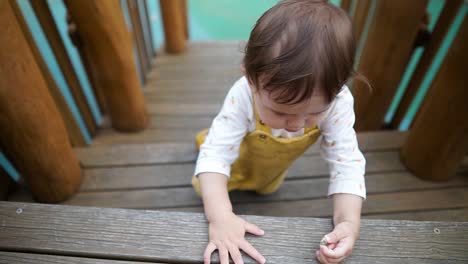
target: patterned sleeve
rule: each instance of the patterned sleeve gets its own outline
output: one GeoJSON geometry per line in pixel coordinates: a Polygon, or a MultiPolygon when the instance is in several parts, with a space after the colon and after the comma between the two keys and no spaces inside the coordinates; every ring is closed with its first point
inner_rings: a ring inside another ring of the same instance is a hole
{"type": "Polygon", "coordinates": [[[365,181],[364,177],[366,160],[359,149],[356,134],[353,127],[355,119],[353,106],[354,100],[352,94],[345,85],[342,90],[338,95],[334,104],[321,124],[320,128],[323,135],[321,145],[321,155],[327,162],[329,166],[330,180],[328,194],[329,196],[336,193],[345,193],[357,195],[365,199],[366,197],[365,181]]]}
{"type": "Polygon", "coordinates": [[[214,172],[223,174],[230,178],[230,173],[231,165],[238,156],[240,145],[248,130],[250,121],[248,117],[250,108],[252,108],[249,97],[248,92],[242,79],[235,83],[226,96],[224,103],[220,111],[213,121],[205,141],[201,146],[195,169],[195,175],[205,172],[214,172]]]}

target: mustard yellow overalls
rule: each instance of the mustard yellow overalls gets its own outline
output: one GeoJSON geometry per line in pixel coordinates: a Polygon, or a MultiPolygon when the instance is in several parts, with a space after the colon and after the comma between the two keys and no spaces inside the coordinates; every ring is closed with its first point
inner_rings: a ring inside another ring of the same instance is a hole
{"type": "MultiPolygon", "coordinates": [[[[260,119],[255,109],[255,114],[256,126],[255,131],[248,133],[244,138],[240,146],[239,155],[231,167],[231,175],[228,181],[228,191],[235,190],[248,190],[255,191],[260,194],[268,194],[277,190],[285,178],[288,169],[295,160],[307,150],[310,146],[316,142],[320,134],[318,127],[310,128],[306,128],[302,136],[291,138],[282,138],[271,136],[271,128],[265,125],[260,119]]],[[[196,141],[198,148],[203,143],[208,132],[208,128],[198,133],[196,137],[196,141]]],[[[201,196],[199,178],[193,175],[192,184],[196,192],[201,196]]]]}

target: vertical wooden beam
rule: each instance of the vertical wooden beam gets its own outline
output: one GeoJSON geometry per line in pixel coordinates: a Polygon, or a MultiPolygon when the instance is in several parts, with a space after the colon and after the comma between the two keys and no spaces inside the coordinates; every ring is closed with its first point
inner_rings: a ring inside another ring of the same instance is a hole
{"type": "Polygon", "coordinates": [[[80,129],[80,128],[64,98],[52,76],[38,48],[28,27],[16,2],[12,0],[11,5],[17,18],[17,20],[28,43],[36,62],[47,85],[49,92],[52,96],[58,108],[67,130],[72,146],[84,146],[87,144],[85,138],[80,129]]]}
{"type": "Polygon", "coordinates": [[[4,169],[0,167],[0,200],[7,200],[8,194],[13,185],[13,180],[7,175],[6,171],[2,170],[4,169]]]}
{"type": "Polygon", "coordinates": [[[398,128],[398,127],[405,116],[422,82],[433,60],[443,41],[445,36],[451,25],[457,13],[463,2],[463,0],[451,0],[445,2],[445,5],[442,11],[435,27],[428,42],[424,48],[424,51],[402,98],[391,122],[391,127],[398,128]]]}
{"type": "Polygon", "coordinates": [[[133,46],[132,37],[126,26],[122,10],[119,1],[101,1],[87,0],[75,1],[65,0],[72,19],[76,24],[81,39],[84,45],[88,46],[90,57],[99,72],[98,77],[105,96],[112,124],[115,129],[122,131],[140,131],[148,126],[149,120],[145,106],[145,102],[138,78],[136,65],[133,56],[133,46]]]}
{"type": "Polygon", "coordinates": [[[181,0],[182,7],[183,19],[184,28],[185,34],[186,39],[189,39],[189,29],[188,12],[188,4],[187,0],[181,0]]]}
{"type": "Polygon", "coordinates": [[[415,38],[419,28],[421,19],[424,15],[427,2],[426,0],[415,1],[397,0],[379,0],[377,4],[374,17],[374,21],[370,27],[366,42],[359,62],[358,71],[368,78],[372,84],[372,89],[368,89],[367,85],[359,81],[353,83],[353,93],[355,97],[356,124],[355,128],[359,131],[372,130],[376,130],[381,128],[386,113],[396,91],[400,80],[405,70],[412,51],[415,38]]]}
{"type": "Polygon", "coordinates": [[[70,19],[68,14],[67,18],[68,28],[68,33],[72,42],[76,47],[79,53],[85,70],[89,80],[91,82],[91,86],[96,97],[100,110],[103,115],[107,113],[107,106],[105,101],[105,97],[103,92],[103,88],[100,85],[98,76],[99,72],[96,68],[96,65],[93,64],[90,52],[87,45],[82,45],[82,41],[79,34],[76,30],[76,26],[70,19]]]}
{"type": "Polygon", "coordinates": [[[349,13],[351,5],[351,0],[342,0],[341,3],[341,8],[347,12],[348,13],[349,13]]]}
{"type": "Polygon", "coordinates": [[[430,180],[447,180],[454,175],[464,156],[468,147],[468,105],[465,101],[468,97],[468,81],[466,69],[466,63],[468,59],[468,19],[465,18],[452,45],[443,62],[426,97],[414,124],[409,132],[407,140],[401,150],[401,157],[403,162],[416,176],[430,180]]]}
{"type": "Polygon", "coordinates": [[[367,18],[371,0],[357,0],[358,2],[356,8],[355,13],[352,19],[353,21],[353,25],[354,33],[356,41],[359,41],[360,38],[367,18]]]}
{"type": "Polygon", "coordinates": [[[183,3],[181,2],[184,0],[160,0],[160,6],[163,20],[163,24],[165,37],[165,48],[168,53],[180,53],[184,51],[186,47],[186,29],[184,25],[183,3]]]}
{"type": "Polygon", "coordinates": [[[73,66],[54,20],[46,1],[29,1],[40,23],[52,50],[56,56],[57,62],[67,82],[68,86],[86,125],[90,134],[95,135],[97,126],[92,113],[91,109],[88,104],[80,83],[74,70],[73,66]]]}
{"type": "Polygon", "coordinates": [[[142,68],[144,73],[144,83],[146,83],[146,77],[151,67],[151,63],[150,61],[151,55],[147,54],[147,50],[145,45],[144,34],[142,27],[141,20],[139,14],[138,3],[134,0],[127,0],[127,3],[130,17],[132,26],[132,34],[134,39],[137,46],[137,50],[141,63],[142,68]]]}
{"type": "Polygon", "coordinates": [[[79,187],[81,180],[81,170],[76,156],[71,147],[64,124],[56,107],[47,89],[46,84],[36,63],[33,55],[23,34],[11,5],[12,1],[0,1],[0,23],[2,27],[0,57],[0,114],[0,126],[2,130],[2,137],[0,137],[0,147],[10,159],[25,180],[35,198],[42,202],[60,202],[71,196],[79,187]]]}

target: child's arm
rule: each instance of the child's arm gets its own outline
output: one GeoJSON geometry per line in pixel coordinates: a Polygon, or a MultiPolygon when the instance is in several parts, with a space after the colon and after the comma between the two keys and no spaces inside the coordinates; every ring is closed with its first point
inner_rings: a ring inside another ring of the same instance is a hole
{"type": "Polygon", "coordinates": [[[236,264],[244,263],[239,249],[243,249],[242,250],[260,263],[265,263],[265,259],[244,237],[246,231],[255,235],[263,235],[265,231],[235,215],[232,211],[232,206],[228,196],[227,185],[227,177],[223,174],[206,172],[198,175],[201,189],[205,212],[209,225],[209,242],[204,254],[204,264],[210,263],[211,253],[218,248],[221,264],[229,264],[229,254],[236,264]]]}
{"type": "Polygon", "coordinates": [[[362,203],[362,198],[356,195],[339,193],[341,194],[333,194],[334,211],[334,215],[333,219],[334,223],[334,228],[332,232],[326,235],[321,243],[320,249],[316,252],[318,260],[322,263],[338,263],[351,254],[355,241],[358,239],[360,227],[360,219],[362,203]]]}

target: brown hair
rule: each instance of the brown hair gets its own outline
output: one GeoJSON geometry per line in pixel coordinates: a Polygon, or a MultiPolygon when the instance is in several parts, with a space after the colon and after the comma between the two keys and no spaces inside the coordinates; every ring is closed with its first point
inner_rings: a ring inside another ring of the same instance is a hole
{"type": "Polygon", "coordinates": [[[315,88],[319,87],[325,92],[329,102],[334,99],[348,79],[354,72],[353,68],[355,52],[355,42],[352,30],[352,24],[345,11],[323,0],[283,0],[264,13],[258,20],[251,33],[245,49],[245,54],[243,62],[248,80],[258,89],[264,89],[270,93],[275,92],[275,102],[285,104],[293,104],[301,102],[310,98],[315,88]]]}

